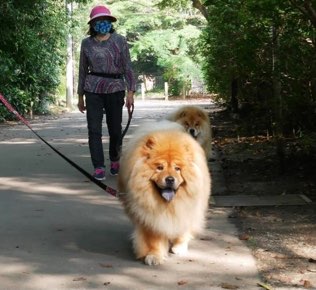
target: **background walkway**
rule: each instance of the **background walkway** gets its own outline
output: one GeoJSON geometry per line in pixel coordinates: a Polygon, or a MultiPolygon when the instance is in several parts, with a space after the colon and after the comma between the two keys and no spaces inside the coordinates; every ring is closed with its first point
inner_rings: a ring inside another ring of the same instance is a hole
{"type": "MultiPolygon", "coordinates": [[[[132,227],[117,200],[89,181],[33,135],[31,131],[23,125],[0,127],[0,290],[31,290],[112,289],[239,289],[258,289],[257,284],[259,280],[254,260],[246,246],[238,239],[236,228],[228,221],[228,211],[217,207],[209,210],[208,225],[202,237],[193,241],[190,245],[189,254],[184,257],[170,256],[162,266],[149,267],[134,259],[129,238],[132,227]]],[[[58,118],[52,118],[32,122],[32,127],[44,138],[72,160],[88,171],[92,171],[87,142],[87,133],[85,115],[75,112],[66,114],[58,118]]],[[[126,137],[125,142],[132,137],[133,130],[144,121],[153,122],[162,118],[182,102],[178,101],[136,101],[133,121],[126,137]]],[[[214,177],[213,188],[214,192],[223,190],[222,178],[214,177]]],[[[106,183],[115,188],[116,178],[107,176],[106,183]]],[[[217,162],[211,162],[211,170],[218,173],[217,162]]],[[[212,106],[200,100],[199,105],[211,110],[212,106]]],[[[105,151],[107,145],[105,136],[105,151]]]]}

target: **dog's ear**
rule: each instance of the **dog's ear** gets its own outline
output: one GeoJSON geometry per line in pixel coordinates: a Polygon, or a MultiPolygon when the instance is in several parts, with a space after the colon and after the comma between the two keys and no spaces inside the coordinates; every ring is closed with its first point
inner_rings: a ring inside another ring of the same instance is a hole
{"type": "Polygon", "coordinates": [[[180,118],[184,118],[186,115],[186,111],[181,111],[183,112],[180,112],[178,117],[180,118]]]}
{"type": "Polygon", "coordinates": [[[208,115],[205,113],[200,111],[199,110],[198,115],[201,119],[206,120],[208,119],[208,115]]]}
{"type": "Polygon", "coordinates": [[[150,136],[146,137],[146,138],[144,142],[144,146],[143,147],[146,151],[149,150],[153,149],[154,145],[155,147],[156,142],[155,138],[153,136],[150,136]]]}
{"type": "Polygon", "coordinates": [[[150,158],[151,152],[154,147],[156,143],[156,141],[154,137],[152,136],[148,136],[144,141],[142,148],[142,155],[147,157],[145,158],[149,159],[150,158]]]}

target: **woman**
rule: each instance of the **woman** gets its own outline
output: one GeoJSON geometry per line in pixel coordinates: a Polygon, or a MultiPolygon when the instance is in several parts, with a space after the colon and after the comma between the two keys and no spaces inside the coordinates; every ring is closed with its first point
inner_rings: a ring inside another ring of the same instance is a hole
{"type": "Polygon", "coordinates": [[[92,163],[94,167],[94,177],[99,180],[105,179],[105,166],[102,139],[102,127],[103,115],[105,112],[107,126],[109,134],[109,157],[111,162],[110,169],[111,175],[117,175],[119,170],[119,161],[122,142],[121,133],[122,135],[122,113],[126,89],[127,93],[125,103],[129,109],[134,103],[135,80],[131,64],[129,49],[125,38],[115,32],[112,24],[117,20],[106,6],[96,6],[91,10],[89,23],[89,37],[82,39],[79,68],[78,93],[78,109],[83,113],[87,110],[87,121],[89,142],[89,146],[92,163]]]}

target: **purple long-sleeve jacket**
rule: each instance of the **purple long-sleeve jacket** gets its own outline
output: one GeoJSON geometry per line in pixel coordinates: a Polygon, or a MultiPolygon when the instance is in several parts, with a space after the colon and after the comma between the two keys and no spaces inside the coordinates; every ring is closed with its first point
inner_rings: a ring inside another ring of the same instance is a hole
{"type": "Polygon", "coordinates": [[[114,32],[108,40],[100,42],[93,37],[88,37],[82,40],[81,47],[79,67],[78,92],[78,95],[84,95],[84,91],[103,94],[127,90],[132,91],[136,91],[136,84],[134,74],[131,65],[130,53],[126,39],[122,36],[114,32]],[[88,74],[90,72],[104,73],[111,74],[122,74],[124,78],[117,79],[109,78],[88,74]]]}

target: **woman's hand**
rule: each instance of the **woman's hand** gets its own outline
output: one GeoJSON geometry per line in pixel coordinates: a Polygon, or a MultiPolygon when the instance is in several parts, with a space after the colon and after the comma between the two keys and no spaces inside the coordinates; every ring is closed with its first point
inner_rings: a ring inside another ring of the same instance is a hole
{"type": "Polygon", "coordinates": [[[79,96],[78,99],[78,105],[77,103],[78,108],[81,113],[85,113],[83,112],[87,109],[86,108],[83,96],[79,96]]]}
{"type": "Polygon", "coordinates": [[[126,99],[126,103],[125,106],[129,109],[131,108],[134,103],[134,92],[132,91],[128,91],[126,99]]]}

